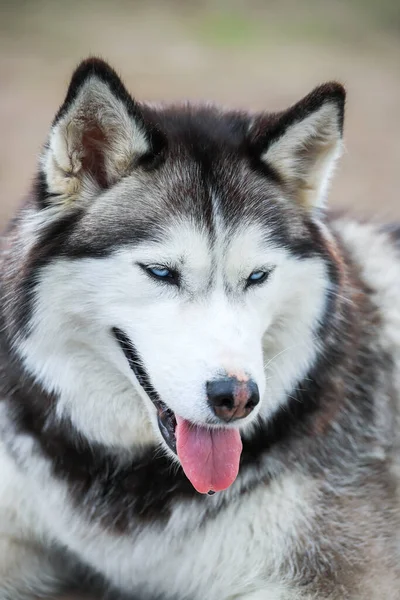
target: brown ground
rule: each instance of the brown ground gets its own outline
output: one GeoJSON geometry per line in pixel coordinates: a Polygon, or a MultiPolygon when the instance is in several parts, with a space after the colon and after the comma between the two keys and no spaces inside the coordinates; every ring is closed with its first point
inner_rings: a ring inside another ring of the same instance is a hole
{"type": "Polygon", "coordinates": [[[334,0],[223,2],[138,2],[117,1],[77,2],[24,1],[4,2],[0,1],[0,220],[6,219],[26,191],[35,168],[36,158],[53,116],[64,95],[70,73],[77,61],[89,54],[99,54],[111,61],[122,74],[130,90],[140,99],[208,99],[234,106],[247,106],[260,109],[278,109],[293,102],[315,85],[328,79],[337,78],[346,84],[348,91],[346,134],[347,151],[339,169],[332,191],[332,202],[347,206],[355,206],[382,213],[385,218],[400,215],[398,180],[400,165],[400,3],[381,0],[377,11],[372,0],[360,0],[350,3],[334,0]]]}

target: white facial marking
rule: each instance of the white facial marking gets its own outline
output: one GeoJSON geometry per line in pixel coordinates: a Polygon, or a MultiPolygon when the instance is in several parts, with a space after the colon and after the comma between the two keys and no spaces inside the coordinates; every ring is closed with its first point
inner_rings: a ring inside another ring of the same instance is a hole
{"type": "Polygon", "coordinates": [[[212,247],[208,236],[188,221],[170,225],[164,242],[141,243],[135,247],[124,247],[105,258],[59,259],[43,271],[38,288],[30,334],[19,347],[27,367],[48,390],[59,394],[58,415],[71,418],[76,427],[91,439],[115,446],[141,446],[159,439],[155,408],[140,386],[123,353],[111,332],[113,327],[121,329],[135,345],[153,386],[166,405],[178,415],[195,423],[204,424],[213,417],[205,392],[207,381],[226,375],[236,376],[240,380],[253,379],[258,385],[261,401],[251,414],[239,423],[242,428],[252,423],[259,412],[267,418],[285,400],[292,387],[306,372],[315,354],[314,334],[323,309],[326,287],[326,275],[323,263],[317,259],[300,260],[291,256],[288,251],[265,241],[265,232],[255,225],[238,232],[218,236],[217,246],[212,247]],[[153,280],[140,265],[172,265],[180,271],[181,287],[153,280]],[[245,283],[250,274],[261,268],[272,269],[266,282],[246,288],[245,283]]]}

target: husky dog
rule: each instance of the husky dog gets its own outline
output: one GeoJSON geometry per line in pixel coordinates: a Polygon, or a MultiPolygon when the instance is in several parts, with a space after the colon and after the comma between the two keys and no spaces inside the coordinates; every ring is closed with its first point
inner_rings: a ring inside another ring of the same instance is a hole
{"type": "Polygon", "coordinates": [[[286,111],[274,114],[230,111],[207,105],[153,106],[133,100],[114,71],[101,60],[89,59],[78,66],[44,147],[32,192],[4,233],[1,258],[0,421],[0,600],[30,600],[94,586],[95,596],[143,600],[394,600],[400,597],[399,401],[400,397],[400,228],[363,223],[323,211],[328,182],[341,151],[345,93],[340,83],[323,84],[286,111]]]}

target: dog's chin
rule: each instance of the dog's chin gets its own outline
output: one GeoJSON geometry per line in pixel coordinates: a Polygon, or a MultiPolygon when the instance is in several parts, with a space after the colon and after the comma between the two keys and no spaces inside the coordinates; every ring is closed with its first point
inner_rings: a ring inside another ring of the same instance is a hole
{"type": "Polygon", "coordinates": [[[176,454],[176,438],[175,434],[176,424],[176,420],[174,412],[161,400],[157,392],[152,385],[141,360],[140,356],[131,340],[123,331],[118,328],[113,328],[113,334],[124,354],[132,371],[135,375],[139,383],[155,406],[157,411],[157,416],[158,426],[162,436],[168,447],[176,454]]]}

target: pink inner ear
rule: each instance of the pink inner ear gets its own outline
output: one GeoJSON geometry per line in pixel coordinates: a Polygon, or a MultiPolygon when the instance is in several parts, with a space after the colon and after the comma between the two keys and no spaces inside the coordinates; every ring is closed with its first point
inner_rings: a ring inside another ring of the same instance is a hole
{"type": "Polygon", "coordinates": [[[108,145],[106,136],[104,132],[97,123],[93,122],[85,124],[82,136],[82,143],[84,151],[83,155],[82,164],[83,170],[89,173],[102,188],[107,188],[109,184],[106,171],[105,162],[105,154],[108,145]]]}

